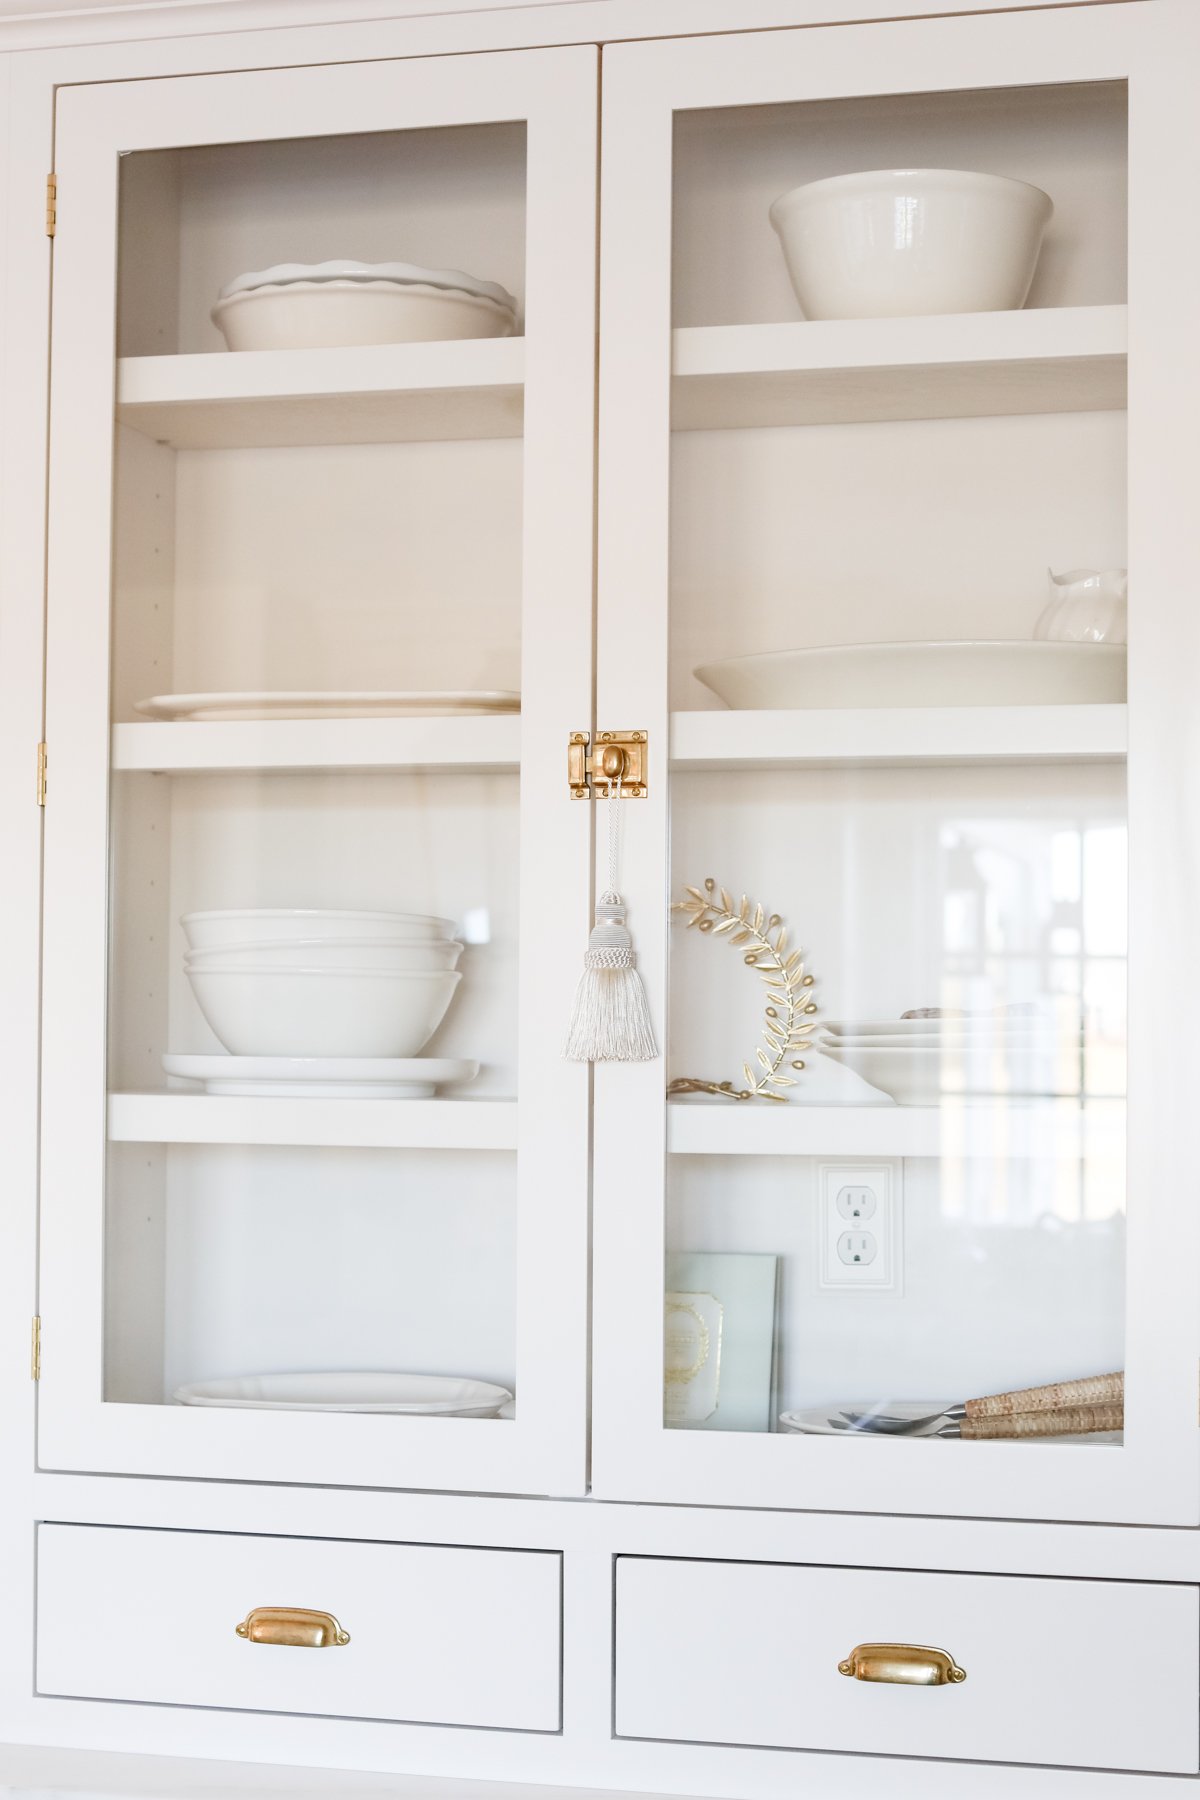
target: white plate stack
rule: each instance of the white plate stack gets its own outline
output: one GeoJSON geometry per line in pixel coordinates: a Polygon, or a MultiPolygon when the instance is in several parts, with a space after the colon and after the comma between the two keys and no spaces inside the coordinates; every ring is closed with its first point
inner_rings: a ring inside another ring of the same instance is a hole
{"type": "Polygon", "coordinates": [[[518,303],[501,285],[454,269],[436,269],[403,262],[377,263],[337,260],[313,264],[287,263],[239,275],[222,289],[211,315],[231,351],[308,349],[515,335],[518,303]]]}
{"type": "Polygon", "coordinates": [[[211,1091],[294,1092],[299,1082],[310,1092],[371,1092],[409,1098],[432,1093],[436,1082],[471,1078],[478,1065],[420,1058],[419,1054],[445,1017],[461,978],[456,966],[463,949],[449,920],[407,913],[294,909],[244,909],[190,913],[181,921],[189,945],[184,968],[201,1012],[230,1057],[164,1057],[167,1073],[204,1081],[211,1091]]]}
{"type": "Polygon", "coordinates": [[[1078,1090],[1079,1039],[1069,1042],[1044,1013],[1011,1011],[995,1013],[945,1014],[889,1020],[826,1021],[815,1046],[821,1055],[847,1068],[875,1088],[904,1105],[936,1105],[949,1096],[1041,1097],[1078,1090]]]}

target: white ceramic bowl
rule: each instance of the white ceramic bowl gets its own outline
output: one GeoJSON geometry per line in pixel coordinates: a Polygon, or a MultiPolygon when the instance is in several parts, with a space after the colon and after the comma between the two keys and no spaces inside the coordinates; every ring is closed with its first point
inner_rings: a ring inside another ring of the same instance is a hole
{"type": "Polygon", "coordinates": [[[217,300],[222,301],[237,293],[274,285],[289,285],[302,282],[355,281],[384,281],[409,285],[424,285],[440,289],[456,290],[491,298],[515,313],[518,301],[502,286],[458,269],[436,268],[399,261],[375,263],[339,258],[314,264],[280,263],[261,270],[242,273],[223,286],[217,300]]]}
{"type": "Polygon", "coordinates": [[[435,941],[396,938],[372,940],[303,939],[274,943],[245,943],[188,952],[184,968],[191,970],[219,965],[239,969],[297,969],[379,971],[431,971],[456,969],[464,945],[453,939],[435,941]]]}
{"type": "Polygon", "coordinates": [[[378,941],[402,937],[412,941],[437,942],[453,938],[454,921],[430,916],[394,912],[312,909],[223,909],[193,912],[183,916],[180,922],[191,950],[304,940],[378,941]]]}
{"type": "Polygon", "coordinates": [[[211,315],[231,351],[299,349],[509,336],[515,331],[515,315],[511,308],[487,296],[425,285],[382,281],[334,280],[270,285],[239,292],[217,302],[211,315]]]}
{"type": "Polygon", "coordinates": [[[1020,309],[1029,292],[1046,225],[1054,208],[1048,195],[1030,184],[1000,176],[952,170],[921,169],[872,171],[826,178],[785,192],[770,206],[770,221],[779,235],[792,284],[805,317],[811,320],[906,316],[1020,309]]]}
{"type": "Polygon", "coordinates": [[[454,971],[394,972],[339,970],[248,970],[219,966],[187,970],[188,978],[203,1015],[222,1045],[234,1055],[308,1057],[416,1057],[442,1022],[462,975],[454,971]]]}

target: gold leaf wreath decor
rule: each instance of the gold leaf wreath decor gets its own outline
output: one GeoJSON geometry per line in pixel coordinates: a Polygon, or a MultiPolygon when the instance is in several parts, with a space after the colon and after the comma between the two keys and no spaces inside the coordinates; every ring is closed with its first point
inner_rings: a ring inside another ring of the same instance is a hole
{"type": "Polygon", "coordinates": [[[779,914],[767,915],[762,905],[742,896],[735,907],[729,892],[707,877],[702,890],[687,886],[684,899],[673,905],[672,911],[687,915],[687,925],[707,935],[726,937],[732,946],[744,949],[744,963],[760,972],[768,993],[762,1043],[755,1051],[757,1070],[748,1061],[742,1065],[747,1087],[738,1090],[731,1081],[717,1082],[689,1077],[675,1078],[667,1088],[668,1095],[702,1092],[739,1101],[760,1098],[784,1102],[797,1080],[784,1070],[802,1071],[806,1064],[797,1053],[809,1047],[818,1008],[811,997],[815,977],[805,972],[802,951],[788,951],[788,930],[779,914]]]}

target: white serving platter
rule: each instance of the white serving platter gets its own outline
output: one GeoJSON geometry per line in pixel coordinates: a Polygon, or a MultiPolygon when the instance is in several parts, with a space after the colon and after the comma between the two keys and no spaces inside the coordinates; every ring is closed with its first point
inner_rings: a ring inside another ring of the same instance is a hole
{"type": "Polygon", "coordinates": [[[219,1379],[180,1386],[173,1392],[175,1401],[184,1405],[246,1409],[399,1414],[430,1417],[493,1418],[514,1398],[510,1390],[486,1382],[459,1377],[369,1371],[357,1372],[265,1374],[219,1379]]]}
{"type": "Polygon", "coordinates": [[[901,1105],[937,1105],[944,1096],[960,1097],[972,1095],[1002,1099],[1016,1095],[1059,1096],[1064,1090],[1056,1075],[1057,1053],[1054,1044],[986,1043],[976,1046],[882,1046],[846,1045],[826,1041],[819,1045],[819,1054],[843,1066],[901,1105]]]}
{"type": "Polygon", "coordinates": [[[760,710],[946,707],[1125,702],[1126,696],[1126,649],[1123,645],[1020,641],[964,641],[823,646],[766,653],[697,666],[695,677],[734,709],[760,710]]]}
{"type": "Polygon", "coordinates": [[[177,1054],[165,1053],[160,1060],[167,1075],[199,1083],[208,1094],[297,1098],[329,1097],[399,1099],[426,1099],[434,1096],[438,1087],[472,1081],[479,1073],[478,1061],[441,1058],[323,1058],[177,1054]]]}
{"type": "Polygon", "coordinates": [[[392,718],[413,718],[465,714],[508,714],[520,711],[520,693],[506,690],[477,690],[473,691],[381,692],[262,692],[161,695],[137,701],[133,709],[147,718],[169,721],[236,721],[392,718]]]}

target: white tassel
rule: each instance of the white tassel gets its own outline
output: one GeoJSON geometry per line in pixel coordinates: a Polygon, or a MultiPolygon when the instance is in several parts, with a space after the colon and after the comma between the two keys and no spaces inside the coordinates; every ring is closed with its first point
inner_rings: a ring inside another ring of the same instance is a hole
{"type": "Polygon", "coordinates": [[[621,781],[619,776],[608,785],[608,886],[596,906],[595,920],[576,993],[564,1055],[570,1061],[650,1061],[658,1055],[645,992],[626,919],[626,908],[617,889],[621,814],[621,781]]]}
{"type": "Polygon", "coordinates": [[[625,908],[620,896],[610,889],[600,898],[576,994],[564,1056],[571,1061],[648,1061],[658,1055],[646,997],[625,917],[625,908]]]}

